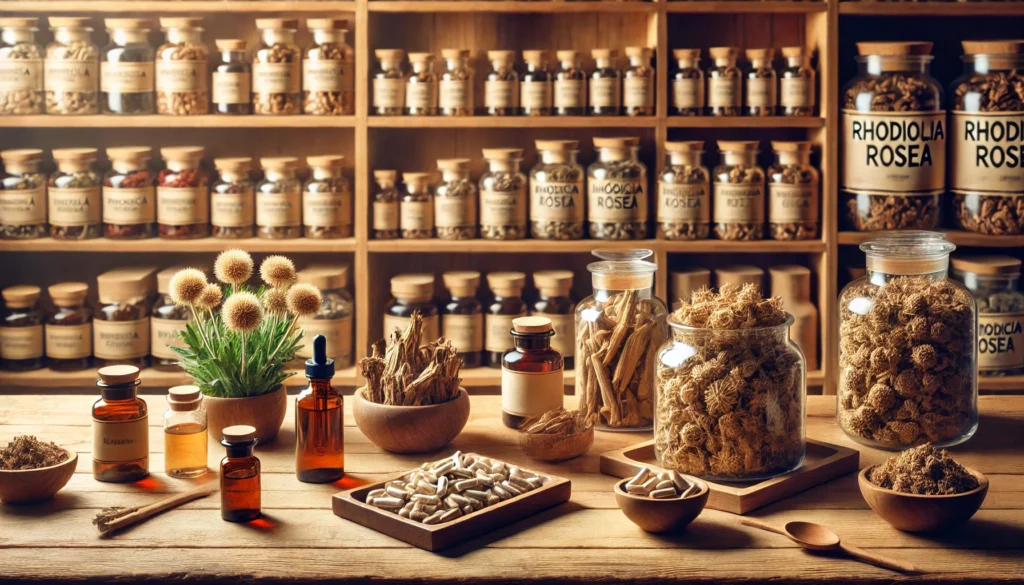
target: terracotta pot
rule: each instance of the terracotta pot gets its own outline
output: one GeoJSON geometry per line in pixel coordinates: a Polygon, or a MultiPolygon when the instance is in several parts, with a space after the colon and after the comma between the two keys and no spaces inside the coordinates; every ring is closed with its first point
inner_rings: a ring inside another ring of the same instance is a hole
{"type": "Polygon", "coordinates": [[[365,387],[361,387],[354,393],[353,414],[357,426],[369,440],[386,451],[397,453],[421,453],[437,451],[455,439],[467,423],[470,411],[469,394],[462,388],[457,398],[445,403],[426,406],[398,406],[377,404],[364,398],[365,387]]]}
{"type": "Polygon", "coordinates": [[[208,430],[210,439],[218,444],[221,440],[223,428],[238,425],[249,425],[256,428],[258,445],[268,444],[275,439],[284,421],[287,408],[287,392],[283,385],[276,390],[269,393],[253,397],[235,398],[227,398],[204,396],[203,402],[208,414],[208,430]]]}

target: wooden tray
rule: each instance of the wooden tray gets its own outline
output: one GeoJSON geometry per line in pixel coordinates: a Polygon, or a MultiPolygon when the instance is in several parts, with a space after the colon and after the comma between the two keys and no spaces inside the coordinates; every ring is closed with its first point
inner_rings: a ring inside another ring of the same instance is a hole
{"type": "MultiPolygon", "coordinates": [[[[787,474],[759,482],[718,482],[707,480],[711,493],[706,507],[742,515],[761,507],[848,473],[857,471],[859,467],[859,452],[849,448],[808,439],[804,461],[800,468],[787,474]]],[[[654,440],[622,449],[603,453],[600,457],[600,469],[602,473],[621,478],[632,477],[643,467],[661,471],[654,454],[654,440]]]]}
{"type": "Polygon", "coordinates": [[[347,490],[333,496],[333,511],[337,515],[425,550],[438,551],[505,526],[569,500],[571,495],[571,483],[568,479],[523,468],[543,479],[540,488],[471,513],[443,524],[426,525],[364,503],[370,491],[383,487],[387,481],[402,478],[415,470],[398,474],[384,481],[347,490]]]}

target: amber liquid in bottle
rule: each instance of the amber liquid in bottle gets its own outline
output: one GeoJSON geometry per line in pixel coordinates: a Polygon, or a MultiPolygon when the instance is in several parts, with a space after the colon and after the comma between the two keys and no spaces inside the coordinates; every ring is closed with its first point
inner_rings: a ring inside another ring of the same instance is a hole
{"type": "Polygon", "coordinates": [[[317,334],[313,343],[313,357],[306,361],[306,373],[311,385],[296,398],[296,474],[300,481],[310,483],[329,483],[344,477],[344,449],[343,398],[330,383],[334,373],[334,360],[326,358],[326,337],[317,334]]]}
{"type": "Polygon", "coordinates": [[[96,480],[105,482],[124,483],[137,481],[149,476],[148,413],[147,403],[136,396],[136,388],[142,381],[138,379],[139,369],[131,366],[114,366],[99,369],[100,380],[96,383],[101,390],[101,398],[92,406],[93,430],[93,475],[96,480]]]}
{"type": "Polygon", "coordinates": [[[206,427],[198,423],[181,423],[166,428],[164,433],[165,447],[165,463],[167,474],[173,477],[186,478],[197,477],[207,472],[207,449],[208,433],[206,427]]]}
{"type": "Polygon", "coordinates": [[[257,440],[253,439],[247,441],[231,442],[225,440],[221,442],[227,449],[227,456],[221,461],[221,514],[223,520],[231,522],[248,522],[261,516],[261,497],[260,462],[252,453],[257,440]]]}

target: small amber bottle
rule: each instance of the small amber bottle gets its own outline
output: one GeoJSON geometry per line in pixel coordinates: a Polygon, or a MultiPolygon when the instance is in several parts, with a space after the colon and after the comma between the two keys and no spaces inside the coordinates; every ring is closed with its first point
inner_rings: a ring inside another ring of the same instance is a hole
{"type": "Polygon", "coordinates": [[[247,425],[237,425],[224,428],[222,444],[227,448],[227,456],[222,459],[220,468],[221,506],[221,515],[223,520],[231,522],[247,522],[258,518],[261,514],[260,461],[252,454],[257,441],[255,428],[247,425]]]}
{"type": "Polygon", "coordinates": [[[141,384],[139,367],[127,365],[104,366],[98,370],[99,379],[96,384],[101,390],[101,398],[92,406],[93,432],[93,475],[96,480],[105,482],[126,483],[141,480],[149,475],[149,445],[148,408],[146,402],[137,396],[137,388],[141,384]]]}
{"type": "Polygon", "coordinates": [[[485,345],[487,365],[496,368],[501,367],[502,357],[514,344],[511,333],[512,322],[515,318],[527,315],[528,308],[522,297],[522,292],[525,285],[525,274],[521,272],[492,272],[487,275],[488,284],[494,297],[485,314],[485,345]]]}
{"type": "Polygon", "coordinates": [[[335,372],[335,360],[326,357],[326,337],[318,334],[313,341],[313,356],[305,362],[305,374],[311,385],[296,397],[296,474],[299,481],[310,483],[329,483],[344,477],[344,453],[343,396],[330,384],[335,372]]]}
{"type": "Polygon", "coordinates": [[[574,274],[569,270],[545,270],[534,272],[533,276],[534,286],[538,289],[539,299],[532,305],[531,314],[547,317],[551,321],[554,335],[551,339],[551,346],[562,355],[564,369],[573,369],[573,358],[575,350],[575,304],[571,296],[574,274]]]}
{"type": "Polygon", "coordinates": [[[41,294],[41,289],[33,285],[18,285],[3,289],[2,294],[5,306],[2,315],[2,325],[0,325],[0,365],[4,370],[15,371],[26,371],[40,369],[45,365],[43,315],[40,309],[39,299],[41,294]]]}
{"type": "Polygon", "coordinates": [[[560,353],[551,348],[551,339],[555,334],[549,318],[537,316],[514,318],[511,331],[516,347],[505,352],[502,361],[502,421],[508,427],[517,428],[528,418],[562,407],[563,401],[563,361],[560,353]]]}
{"type": "Polygon", "coordinates": [[[383,336],[386,341],[394,330],[404,331],[409,325],[413,313],[418,312],[424,320],[424,333],[421,340],[424,344],[436,341],[439,336],[439,313],[437,305],[433,302],[434,288],[434,274],[401,274],[391,278],[391,293],[394,298],[386,305],[383,320],[383,336]]]}
{"type": "Polygon", "coordinates": [[[481,366],[483,361],[484,329],[482,306],[476,296],[480,281],[480,273],[475,271],[449,271],[442,274],[443,281],[451,296],[451,300],[444,305],[442,317],[442,334],[445,339],[453,342],[463,363],[463,367],[472,368],[481,366]]]}

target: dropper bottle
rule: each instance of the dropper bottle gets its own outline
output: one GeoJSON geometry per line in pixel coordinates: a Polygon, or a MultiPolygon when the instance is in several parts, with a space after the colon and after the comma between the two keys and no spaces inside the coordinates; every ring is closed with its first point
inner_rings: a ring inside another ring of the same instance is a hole
{"type": "Polygon", "coordinates": [[[317,334],[313,342],[313,357],[306,361],[305,372],[311,385],[296,397],[296,474],[300,481],[310,483],[329,483],[342,478],[344,474],[343,397],[330,383],[335,373],[335,360],[326,357],[326,337],[317,334]]]}

